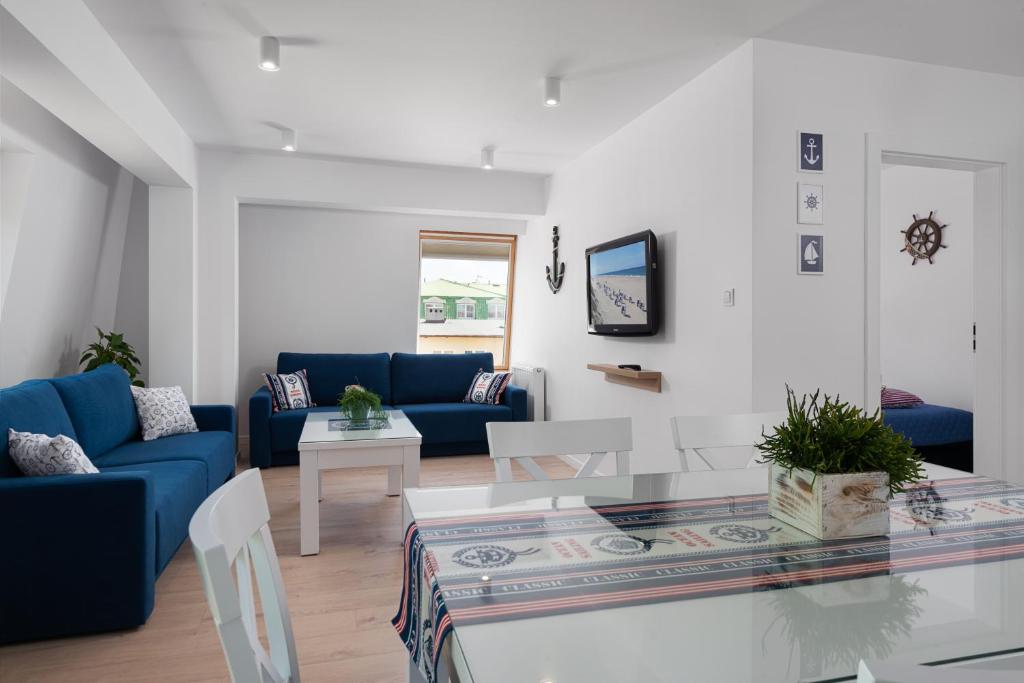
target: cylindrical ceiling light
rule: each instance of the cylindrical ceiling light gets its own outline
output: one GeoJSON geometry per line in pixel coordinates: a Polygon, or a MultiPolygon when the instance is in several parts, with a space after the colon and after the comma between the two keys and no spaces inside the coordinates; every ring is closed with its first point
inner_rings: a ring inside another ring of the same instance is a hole
{"type": "Polygon", "coordinates": [[[556,107],[560,105],[561,99],[561,79],[557,77],[545,77],[545,94],[544,105],[547,107],[556,107]]]}
{"type": "Polygon", "coordinates": [[[277,72],[280,68],[280,44],[278,38],[271,36],[264,36],[260,38],[260,57],[259,68],[265,71],[277,72]]]}
{"type": "Polygon", "coordinates": [[[494,147],[484,147],[481,151],[481,168],[485,170],[492,170],[494,167],[494,147]]]}
{"type": "Polygon", "coordinates": [[[292,152],[297,151],[297,132],[293,129],[282,129],[282,144],[281,148],[283,151],[292,152]]]}

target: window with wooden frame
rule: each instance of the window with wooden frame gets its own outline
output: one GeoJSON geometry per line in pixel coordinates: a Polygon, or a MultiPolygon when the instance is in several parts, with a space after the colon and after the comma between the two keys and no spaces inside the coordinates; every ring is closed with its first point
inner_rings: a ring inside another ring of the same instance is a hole
{"type": "Polygon", "coordinates": [[[420,234],[420,287],[418,303],[418,353],[467,353],[488,351],[493,354],[496,369],[508,369],[516,246],[516,235],[422,230],[420,234]]]}

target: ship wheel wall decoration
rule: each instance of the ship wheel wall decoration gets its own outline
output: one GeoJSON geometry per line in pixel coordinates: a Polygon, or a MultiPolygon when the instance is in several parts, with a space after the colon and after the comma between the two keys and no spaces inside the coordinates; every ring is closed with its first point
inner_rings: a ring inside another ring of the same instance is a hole
{"type": "Polygon", "coordinates": [[[905,245],[901,252],[907,252],[913,259],[912,265],[916,265],[918,260],[927,260],[930,264],[934,263],[933,258],[940,248],[948,248],[943,242],[943,229],[949,226],[939,223],[934,217],[935,211],[931,211],[927,217],[922,218],[913,213],[914,222],[906,229],[901,231],[905,237],[905,245]]]}

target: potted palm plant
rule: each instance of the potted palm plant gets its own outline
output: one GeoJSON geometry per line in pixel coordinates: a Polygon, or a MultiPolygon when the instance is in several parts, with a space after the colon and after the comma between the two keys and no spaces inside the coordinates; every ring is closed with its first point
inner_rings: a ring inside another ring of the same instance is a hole
{"type": "Polygon", "coordinates": [[[358,384],[347,385],[345,390],[339,397],[339,406],[342,412],[354,422],[365,422],[370,415],[375,415],[381,413],[381,397],[377,394],[358,384]]]}
{"type": "Polygon", "coordinates": [[[883,423],[878,409],[872,416],[857,407],[825,395],[819,404],[820,390],[797,401],[795,393],[787,386],[788,418],[758,445],[764,461],[769,464],[769,512],[773,517],[823,540],[889,534],[889,498],[895,493],[920,480],[924,474],[921,460],[907,439],[883,423]]]}

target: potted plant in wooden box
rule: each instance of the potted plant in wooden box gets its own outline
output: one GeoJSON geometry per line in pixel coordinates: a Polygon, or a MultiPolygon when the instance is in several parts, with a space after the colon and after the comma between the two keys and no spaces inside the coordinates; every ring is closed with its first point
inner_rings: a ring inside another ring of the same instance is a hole
{"type": "Polygon", "coordinates": [[[787,387],[788,419],[757,445],[765,462],[769,463],[769,512],[774,517],[823,540],[889,534],[889,497],[923,478],[922,462],[907,439],[884,424],[878,410],[872,416],[859,408],[825,395],[819,404],[819,391],[798,401],[795,393],[787,387]]]}

